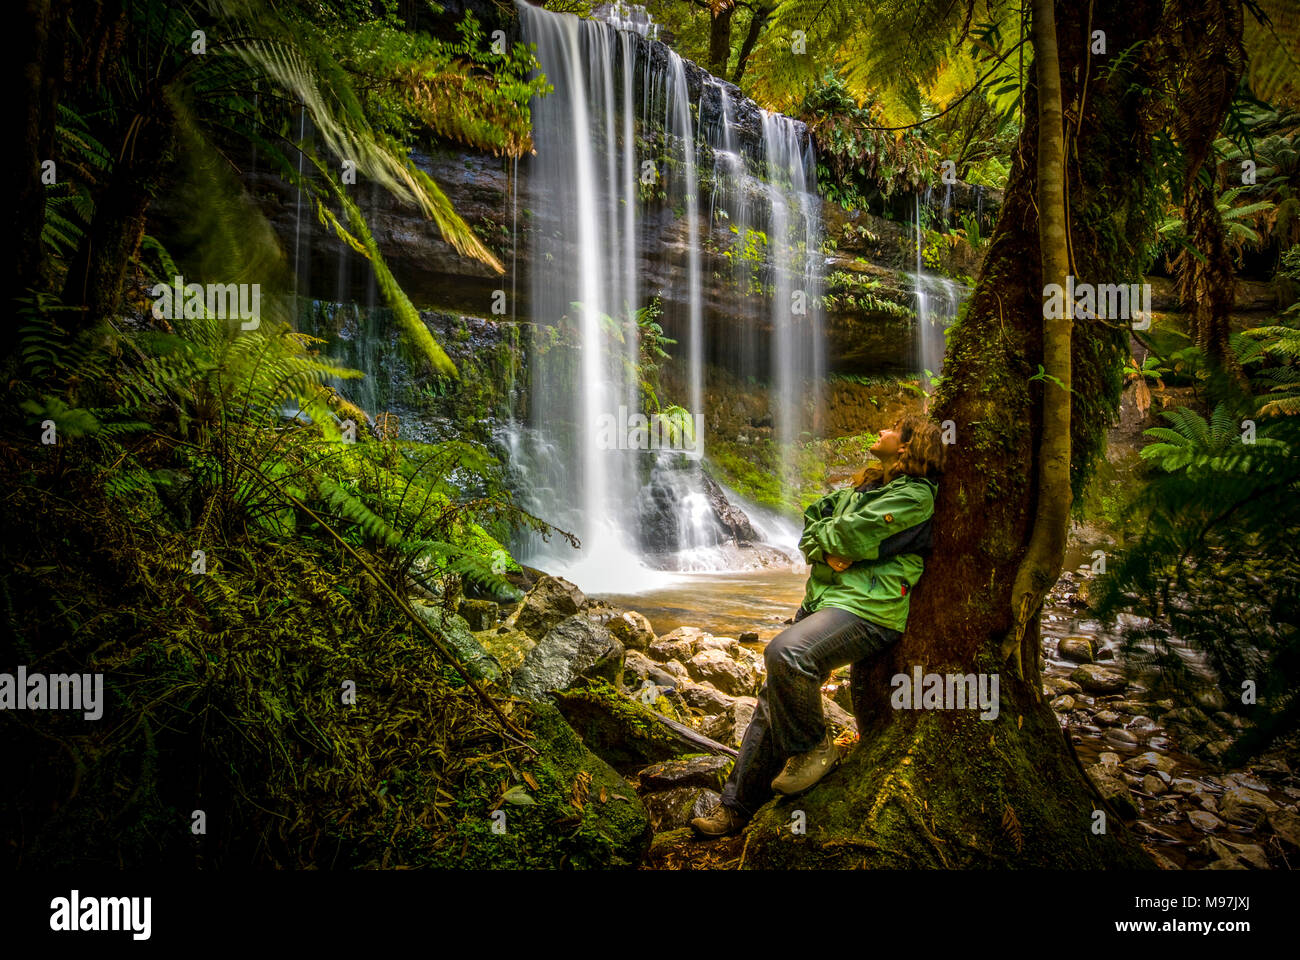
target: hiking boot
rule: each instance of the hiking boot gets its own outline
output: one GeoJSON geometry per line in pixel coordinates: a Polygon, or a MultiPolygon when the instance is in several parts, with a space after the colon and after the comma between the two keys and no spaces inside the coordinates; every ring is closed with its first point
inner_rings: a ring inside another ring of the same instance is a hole
{"type": "Polygon", "coordinates": [[[800,793],[810,788],[826,775],[842,758],[841,748],[835,744],[832,731],[828,728],[821,742],[811,750],[788,759],[783,770],[771,783],[772,789],[778,793],[788,795],[800,793]]]}
{"type": "Polygon", "coordinates": [[[738,833],[745,826],[746,820],[743,816],[733,809],[719,802],[705,817],[698,817],[691,820],[691,826],[699,835],[712,837],[723,836],[738,833]]]}

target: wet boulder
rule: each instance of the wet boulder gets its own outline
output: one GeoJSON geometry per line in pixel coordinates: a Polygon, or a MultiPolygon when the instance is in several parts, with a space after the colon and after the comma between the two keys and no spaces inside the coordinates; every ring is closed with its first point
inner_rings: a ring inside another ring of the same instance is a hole
{"type": "Polygon", "coordinates": [[[725,745],[738,748],[757,706],[757,700],[753,697],[743,696],[737,698],[724,712],[702,726],[701,731],[707,736],[725,745]]]}
{"type": "Polygon", "coordinates": [[[556,626],[582,609],[586,601],[585,596],[577,586],[564,579],[544,574],[527,593],[519,607],[511,617],[508,626],[526,634],[536,640],[540,640],[556,626]]]}
{"type": "Polygon", "coordinates": [[[708,681],[724,693],[734,696],[747,696],[757,693],[760,683],[758,672],[750,665],[737,662],[720,649],[703,649],[686,663],[686,668],[692,679],[698,682],[708,681]]]}
{"type": "Polygon", "coordinates": [[[706,681],[701,683],[682,682],[679,688],[684,700],[692,710],[704,715],[719,715],[733,704],[734,698],[718,690],[712,683],[706,681]]]}
{"type": "Polygon", "coordinates": [[[653,829],[657,833],[688,827],[693,818],[705,816],[721,799],[720,794],[710,789],[689,786],[671,789],[646,795],[642,799],[653,829]]]}
{"type": "Polygon", "coordinates": [[[717,791],[721,791],[734,762],[731,758],[723,756],[704,755],[654,764],[641,770],[637,776],[643,793],[686,787],[697,787],[717,791]]]}
{"type": "Polygon", "coordinates": [[[1058,654],[1060,658],[1078,663],[1091,663],[1095,659],[1091,640],[1086,637],[1070,637],[1061,639],[1058,644],[1058,654]]]}
{"type": "Polygon", "coordinates": [[[617,686],[622,682],[624,655],[622,644],[611,636],[608,630],[585,615],[576,614],[560,622],[529,652],[511,680],[511,693],[526,699],[536,699],[549,693],[566,689],[581,677],[602,677],[617,686]]]}
{"type": "Polygon", "coordinates": [[[612,618],[607,625],[612,635],[622,643],[627,650],[645,651],[656,642],[656,636],[647,617],[635,611],[626,611],[612,618]]]}
{"type": "Polygon", "coordinates": [[[1121,693],[1128,683],[1122,673],[1093,664],[1082,664],[1072,672],[1070,679],[1089,693],[1098,694],[1121,693]]]}

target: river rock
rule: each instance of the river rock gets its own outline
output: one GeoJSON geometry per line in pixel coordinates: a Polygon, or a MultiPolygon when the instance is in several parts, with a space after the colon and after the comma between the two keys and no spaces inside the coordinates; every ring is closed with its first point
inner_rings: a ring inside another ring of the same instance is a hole
{"type": "Polygon", "coordinates": [[[511,617],[510,626],[539,641],[564,620],[579,612],[587,600],[578,586],[562,578],[547,575],[543,575],[525,596],[519,608],[511,617]]]}
{"type": "Polygon", "coordinates": [[[1141,773],[1153,770],[1169,774],[1173,773],[1177,768],[1175,761],[1165,755],[1153,751],[1149,751],[1135,756],[1124,762],[1123,766],[1128,770],[1141,773]]]}
{"type": "Polygon", "coordinates": [[[689,743],[664,723],[656,710],[634,698],[622,694],[605,681],[583,679],[566,689],[555,691],[552,696],[565,719],[591,751],[624,775],[628,775],[649,765],[677,758],[698,746],[689,743]]]}
{"type": "Polygon", "coordinates": [[[623,681],[625,686],[632,692],[641,689],[645,681],[649,680],[655,684],[665,686],[676,686],[681,683],[680,679],[668,672],[637,650],[629,650],[625,652],[623,681]]]}
{"type": "Polygon", "coordinates": [[[1103,647],[1096,651],[1095,659],[1098,661],[1110,661],[1115,659],[1115,653],[1110,647],[1103,647]]]}
{"type": "Polygon", "coordinates": [[[1269,863],[1262,847],[1258,845],[1232,842],[1215,837],[1208,837],[1205,842],[1205,850],[1219,861],[1236,861],[1257,869],[1269,870],[1269,863]]]}
{"type": "Polygon", "coordinates": [[[1066,694],[1057,697],[1050,701],[1050,705],[1053,710],[1058,713],[1066,713],[1076,709],[1076,702],[1073,696],[1066,694]]]}
{"type": "Polygon", "coordinates": [[[1082,664],[1072,672],[1070,679],[1078,684],[1085,690],[1093,694],[1115,693],[1122,692],[1127,684],[1124,676],[1116,671],[1093,664],[1082,664]]]}
{"type": "Polygon", "coordinates": [[[657,640],[648,618],[635,611],[626,611],[611,619],[607,625],[612,635],[622,643],[627,650],[645,651],[657,640]]]}
{"type": "Polygon", "coordinates": [[[1194,707],[1185,706],[1169,710],[1162,719],[1166,724],[1181,724],[1194,728],[1203,728],[1209,724],[1209,719],[1205,713],[1194,707]]]}
{"type": "Polygon", "coordinates": [[[458,610],[459,615],[465,620],[470,630],[476,632],[496,628],[499,610],[498,604],[489,600],[463,599],[460,604],[458,610]]]}
{"type": "Polygon", "coordinates": [[[1300,816],[1287,810],[1279,808],[1267,813],[1268,823],[1278,838],[1293,848],[1300,849],[1300,816]]]}
{"type": "Polygon", "coordinates": [[[1193,810],[1187,813],[1187,819],[1196,828],[1207,833],[1224,829],[1224,822],[1210,812],[1193,810]]]}
{"type": "Polygon", "coordinates": [[[1146,774],[1142,779],[1142,788],[1145,793],[1153,796],[1157,796],[1166,792],[1166,787],[1164,782],[1158,777],[1153,774],[1146,774]]]}
{"type": "Polygon", "coordinates": [[[713,739],[728,746],[738,748],[756,709],[757,701],[755,697],[737,697],[724,712],[702,727],[701,732],[713,739]]]}
{"type": "Polygon", "coordinates": [[[1059,677],[1044,677],[1042,681],[1043,695],[1049,699],[1068,694],[1083,694],[1083,689],[1078,683],[1059,677]]]}
{"type": "Polygon", "coordinates": [[[829,698],[822,696],[823,715],[834,731],[836,735],[844,731],[857,732],[856,720],[851,713],[843,709],[829,698]]]}
{"type": "Polygon", "coordinates": [[[1117,753],[1106,751],[1102,751],[1098,757],[1098,763],[1104,766],[1110,766],[1119,767],[1121,764],[1121,758],[1117,753]]]}
{"type": "Polygon", "coordinates": [[[1136,817],[1139,811],[1131,796],[1128,786],[1117,774],[1116,767],[1093,763],[1086,772],[1102,796],[1122,817],[1129,818],[1136,817]]]}
{"type": "Polygon", "coordinates": [[[756,643],[759,639],[759,633],[752,631],[741,632],[738,639],[742,643],[756,643]]]}
{"type": "Polygon", "coordinates": [[[1103,737],[1114,749],[1127,750],[1137,750],[1138,739],[1134,734],[1121,728],[1111,727],[1104,731],[1103,737]]]}
{"type": "Polygon", "coordinates": [[[475,637],[482,646],[498,660],[504,670],[511,672],[521,666],[527,655],[536,645],[536,641],[523,632],[503,625],[495,629],[476,633],[475,637]]]}
{"type": "Polygon", "coordinates": [[[720,794],[712,790],[698,787],[680,787],[646,795],[642,799],[653,829],[657,833],[688,826],[693,818],[705,816],[721,799],[720,794]]]}
{"type": "Polygon", "coordinates": [[[685,666],[692,679],[698,682],[709,681],[722,692],[734,696],[748,696],[757,692],[759,685],[758,674],[753,668],[735,661],[720,649],[704,649],[691,658],[685,666]]]}
{"type": "Polygon", "coordinates": [[[663,663],[673,660],[687,661],[698,651],[698,637],[661,637],[647,647],[647,651],[650,657],[663,663]]]}
{"type": "Polygon", "coordinates": [[[1240,731],[1245,728],[1247,722],[1240,717],[1223,711],[1218,711],[1213,716],[1214,721],[1220,726],[1226,730],[1231,731],[1240,731]]]}
{"type": "Polygon", "coordinates": [[[637,775],[643,792],[651,792],[686,787],[706,788],[715,791],[721,791],[733,764],[732,758],[721,756],[700,756],[684,759],[667,761],[644,768],[637,775]]]}
{"type": "Polygon", "coordinates": [[[680,684],[679,689],[685,702],[692,710],[705,715],[714,715],[721,714],[734,702],[734,698],[721,692],[711,682],[696,683],[684,681],[680,684]]]}
{"type": "Polygon", "coordinates": [[[696,652],[707,650],[718,650],[735,659],[740,649],[740,645],[737,640],[726,637],[719,637],[707,634],[697,639],[696,652]]]}
{"type": "Polygon", "coordinates": [[[1226,819],[1232,822],[1253,827],[1264,817],[1278,809],[1277,804],[1262,793],[1242,786],[1234,782],[1225,787],[1223,794],[1219,801],[1220,814],[1226,819]]]}
{"type": "Polygon", "coordinates": [[[1210,688],[1194,694],[1194,699],[1199,707],[1206,712],[1211,714],[1225,710],[1228,704],[1223,694],[1217,688],[1210,688]]]}
{"type": "Polygon", "coordinates": [[[681,681],[690,681],[690,675],[685,665],[680,661],[676,659],[670,659],[663,664],[663,668],[665,672],[681,681]]]}
{"type": "Polygon", "coordinates": [[[1152,712],[1153,705],[1133,700],[1116,700],[1108,703],[1108,708],[1118,712],[1133,715],[1140,715],[1152,712]]]}
{"type": "Polygon", "coordinates": [[[621,643],[610,634],[608,629],[582,614],[575,614],[557,624],[526,656],[523,663],[511,678],[511,693],[526,699],[535,699],[553,691],[564,690],[582,676],[607,678],[614,685],[621,684],[624,662],[624,650],[621,643]]]}
{"type": "Polygon", "coordinates": [[[1086,637],[1070,637],[1061,639],[1058,643],[1058,654],[1060,658],[1079,663],[1093,663],[1094,657],[1091,640],[1086,637]]]}
{"type": "Polygon", "coordinates": [[[1102,710],[1096,712],[1093,717],[1097,724],[1104,726],[1118,726],[1120,723],[1120,715],[1114,711],[1108,710],[1102,710]]]}

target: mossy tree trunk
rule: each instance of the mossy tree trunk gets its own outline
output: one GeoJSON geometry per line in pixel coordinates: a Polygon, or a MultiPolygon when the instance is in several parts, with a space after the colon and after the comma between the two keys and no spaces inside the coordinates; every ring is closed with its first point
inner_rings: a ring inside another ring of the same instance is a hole
{"type": "MultiPolygon", "coordinates": [[[[1011,596],[1012,628],[1001,644],[1000,660],[1014,657],[1017,675],[1023,677],[1023,659],[1035,653],[1024,649],[1026,627],[1039,617],[1043,598],[1059,576],[1063,561],[1071,501],[1070,476],[1070,418],[1072,303],[1066,296],[1060,316],[1043,314],[1042,432],[1039,438],[1037,507],[1029,546],[1016,574],[1011,596]]],[[[1043,282],[1065,290],[1070,271],[1064,194],[1065,180],[1064,123],[1055,19],[1051,0],[1034,0],[1032,30],[1038,97],[1037,209],[1039,216],[1039,244],[1043,282]]]]}
{"type": "MultiPolygon", "coordinates": [[[[1040,690],[1038,617],[1027,624],[1022,676],[1006,668],[1000,644],[1013,626],[1011,599],[1016,574],[1027,551],[1038,505],[1044,392],[1062,388],[1032,377],[1044,360],[1043,279],[1039,243],[1036,90],[1029,89],[1022,132],[997,226],[966,312],[949,335],[942,385],[930,408],[934,421],[951,424],[956,440],[936,504],[934,551],[912,600],[908,630],[895,649],[864,669],[854,668],[854,704],[862,738],[838,769],[801,797],[775,800],[761,810],[749,827],[743,865],[755,867],[1154,867],[1138,841],[1097,796],[1040,690]],[[997,718],[982,721],[978,710],[893,710],[891,678],[920,666],[924,673],[998,673],[1000,700],[997,718]],[[1095,832],[1097,810],[1106,814],[1105,832],[1095,832]]],[[[1141,91],[1156,86],[1153,62],[1143,53],[1109,74],[1117,53],[1166,29],[1159,0],[1099,0],[1092,4],[1057,3],[1055,8],[1064,126],[1069,227],[1074,271],[1079,283],[1138,282],[1159,207],[1156,166],[1149,155],[1155,124],[1141,91]],[[1106,60],[1090,55],[1089,37],[1104,30],[1111,53],[1106,60]]],[[[1123,359],[1128,356],[1129,321],[1078,317],[1073,326],[1069,423],[1070,487],[1077,501],[1119,402],[1123,359]]]]}
{"type": "Polygon", "coordinates": [[[70,264],[63,291],[64,303],[81,307],[80,326],[88,328],[114,314],[121,300],[127,270],[144,236],[148,209],[160,186],[174,152],[176,121],[168,90],[156,85],[142,101],[139,109],[125,125],[122,142],[114,155],[115,163],[110,179],[96,198],[94,216],[70,264]]]}

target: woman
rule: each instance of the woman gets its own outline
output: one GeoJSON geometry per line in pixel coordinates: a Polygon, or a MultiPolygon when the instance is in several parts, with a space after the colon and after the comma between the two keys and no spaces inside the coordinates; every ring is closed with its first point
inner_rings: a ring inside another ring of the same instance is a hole
{"type": "Polygon", "coordinates": [[[904,417],[871,448],[880,465],[867,464],[854,478],[855,487],[834,491],[806,509],[800,548],[812,567],[804,600],[792,626],[778,634],[765,649],[767,680],[718,805],[706,816],[692,820],[692,827],[704,837],[737,833],[774,791],[789,795],[807,790],[839,762],[840,752],[822,714],[821,685],[833,669],[880,653],[901,639],[908,615],[909,594],[923,571],[938,476],[943,472],[946,449],[935,424],[920,418],[904,417]]]}

